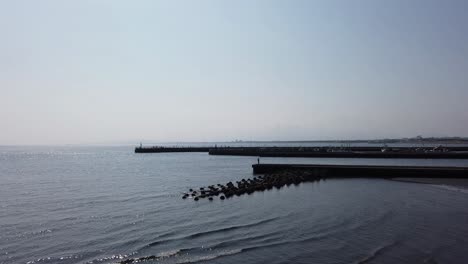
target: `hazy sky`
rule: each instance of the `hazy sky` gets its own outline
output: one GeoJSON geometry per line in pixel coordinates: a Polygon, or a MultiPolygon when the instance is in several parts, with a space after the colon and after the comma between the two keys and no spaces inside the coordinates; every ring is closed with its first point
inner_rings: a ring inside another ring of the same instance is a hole
{"type": "Polygon", "coordinates": [[[392,0],[344,1],[173,1],[84,1],[46,1],[0,0],[0,144],[48,144],[165,141],[208,141],[242,139],[248,140],[351,139],[416,136],[468,136],[468,1],[392,0]]]}

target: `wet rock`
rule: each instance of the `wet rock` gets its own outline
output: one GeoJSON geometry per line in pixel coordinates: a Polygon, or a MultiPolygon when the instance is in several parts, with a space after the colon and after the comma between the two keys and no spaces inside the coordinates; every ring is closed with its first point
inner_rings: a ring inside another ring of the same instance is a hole
{"type": "MultiPolygon", "coordinates": [[[[214,196],[220,196],[221,200],[227,199],[234,196],[240,196],[244,194],[250,194],[261,191],[270,190],[274,188],[280,189],[286,186],[297,185],[303,182],[314,181],[320,180],[321,177],[319,177],[316,172],[295,170],[288,170],[286,171],[252,177],[252,179],[242,179],[239,181],[235,181],[235,185],[231,182],[226,183],[225,185],[221,184],[211,185],[207,187],[200,187],[199,196],[197,192],[190,188],[191,195],[197,199],[208,198],[208,200],[212,201],[214,196]]],[[[183,199],[186,199],[190,194],[185,192],[183,199]]]]}

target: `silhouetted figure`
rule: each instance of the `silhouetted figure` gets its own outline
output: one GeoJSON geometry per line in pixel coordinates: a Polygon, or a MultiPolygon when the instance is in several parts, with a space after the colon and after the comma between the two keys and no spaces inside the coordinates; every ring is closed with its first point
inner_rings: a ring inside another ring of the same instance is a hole
{"type": "Polygon", "coordinates": [[[257,163],[260,164],[260,160],[261,159],[257,158],[257,163]]]}

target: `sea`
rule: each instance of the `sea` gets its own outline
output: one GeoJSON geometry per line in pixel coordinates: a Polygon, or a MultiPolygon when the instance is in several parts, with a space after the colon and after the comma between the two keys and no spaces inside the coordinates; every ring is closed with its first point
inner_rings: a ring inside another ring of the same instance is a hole
{"type": "MultiPolygon", "coordinates": [[[[182,199],[182,194],[192,188],[252,178],[252,164],[257,162],[257,157],[211,156],[206,153],[167,153],[135,154],[133,145],[119,146],[0,146],[0,263],[50,264],[55,263],[317,263],[468,263],[468,190],[461,187],[404,182],[382,179],[354,178],[328,179],[294,185],[227,199],[202,200],[182,199]]],[[[468,160],[294,158],[261,158],[262,163],[361,164],[442,166],[468,166],[468,160]]]]}

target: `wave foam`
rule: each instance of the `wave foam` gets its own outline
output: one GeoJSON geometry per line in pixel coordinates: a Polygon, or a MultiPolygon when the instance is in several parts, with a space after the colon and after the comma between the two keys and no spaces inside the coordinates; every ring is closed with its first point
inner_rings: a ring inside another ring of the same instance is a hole
{"type": "Polygon", "coordinates": [[[236,249],[234,250],[227,250],[219,252],[218,253],[209,255],[196,257],[189,259],[181,260],[175,263],[179,264],[196,263],[198,263],[199,262],[211,260],[222,257],[236,254],[240,253],[244,250],[240,249],[236,249]]]}

